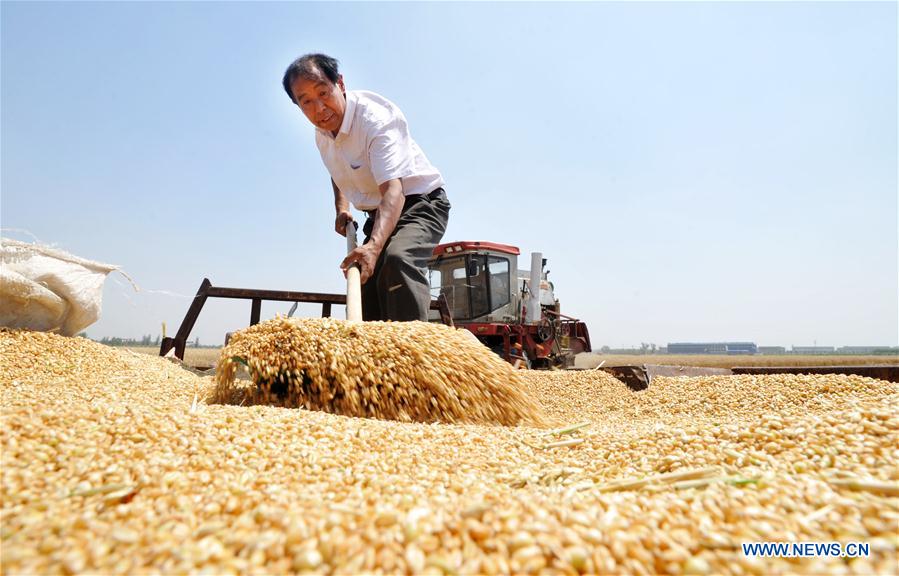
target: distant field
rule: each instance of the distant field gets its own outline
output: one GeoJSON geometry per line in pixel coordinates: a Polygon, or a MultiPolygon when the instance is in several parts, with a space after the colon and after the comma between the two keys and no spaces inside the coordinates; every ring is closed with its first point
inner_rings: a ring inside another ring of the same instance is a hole
{"type": "MultiPolygon", "coordinates": [[[[186,348],[185,353],[185,363],[190,366],[195,367],[209,367],[213,365],[217,362],[221,348],[186,348]]],[[[139,353],[158,355],[159,351],[159,346],[139,346],[137,347],[127,347],[126,349],[139,353]]]]}
{"type": "Polygon", "coordinates": [[[899,365],[899,356],[825,355],[756,355],[752,356],[714,355],[628,355],[582,354],[577,357],[575,366],[579,368],[592,368],[605,361],[604,366],[613,366],[643,364],[651,364],[730,368],[738,366],[822,366],[882,364],[887,365],[899,365]]]}
{"type": "MultiPolygon", "coordinates": [[[[841,356],[819,355],[780,355],[760,356],[696,355],[611,355],[586,353],[577,356],[575,366],[579,368],[593,368],[604,361],[606,366],[645,364],[673,365],[730,368],[737,366],[803,366],[862,365],[878,364],[899,365],[899,356],[871,356],[849,355],[841,356]]],[[[217,362],[221,348],[187,348],[185,352],[185,363],[194,367],[209,367],[217,362]]],[[[155,347],[129,347],[134,352],[156,355],[159,349],[155,347]]]]}

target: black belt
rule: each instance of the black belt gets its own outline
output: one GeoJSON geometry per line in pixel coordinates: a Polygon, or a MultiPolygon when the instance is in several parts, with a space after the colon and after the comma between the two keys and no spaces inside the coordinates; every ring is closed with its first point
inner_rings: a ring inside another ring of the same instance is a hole
{"type": "MultiPolygon", "coordinates": [[[[406,197],[406,201],[417,196],[423,196],[429,200],[433,200],[437,198],[440,194],[445,192],[442,187],[439,187],[427,194],[410,195],[406,197]]],[[[374,218],[377,212],[377,209],[373,209],[371,210],[362,210],[367,214],[368,218],[374,218]]]]}

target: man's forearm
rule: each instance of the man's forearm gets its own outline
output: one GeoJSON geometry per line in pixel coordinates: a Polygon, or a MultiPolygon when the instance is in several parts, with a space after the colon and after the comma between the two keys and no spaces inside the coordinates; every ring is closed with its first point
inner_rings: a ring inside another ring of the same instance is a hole
{"type": "Polygon", "coordinates": [[[374,244],[380,252],[395,229],[403,208],[405,200],[401,181],[395,178],[380,185],[380,190],[382,198],[377,210],[377,214],[370,237],[370,242],[374,244]]]}
{"type": "Polygon", "coordinates": [[[332,188],[334,193],[336,215],[342,212],[349,212],[349,202],[339,189],[333,179],[331,179],[332,188]]]}

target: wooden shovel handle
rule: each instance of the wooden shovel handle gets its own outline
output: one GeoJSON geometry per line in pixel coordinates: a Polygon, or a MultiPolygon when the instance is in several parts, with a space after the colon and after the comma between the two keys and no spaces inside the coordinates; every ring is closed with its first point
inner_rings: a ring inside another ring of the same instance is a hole
{"type": "MultiPolygon", "coordinates": [[[[346,277],[347,281],[346,302],[346,319],[350,321],[362,322],[361,292],[360,269],[358,265],[352,265],[347,271],[346,277]]],[[[347,248],[348,255],[356,246],[356,223],[353,221],[349,221],[346,226],[347,248]]]]}

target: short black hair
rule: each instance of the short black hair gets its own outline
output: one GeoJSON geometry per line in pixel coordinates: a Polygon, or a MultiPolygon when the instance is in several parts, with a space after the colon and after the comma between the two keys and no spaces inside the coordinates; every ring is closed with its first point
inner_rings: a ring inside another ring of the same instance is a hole
{"type": "Polygon", "coordinates": [[[284,74],[282,82],[284,89],[291,101],[295,102],[291,89],[292,84],[297,78],[320,79],[322,76],[335,85],[339,79],[338,62],[335,58],[319,53],[311,53],[300,57],[293,61],[287,69],[284,74]]]}

